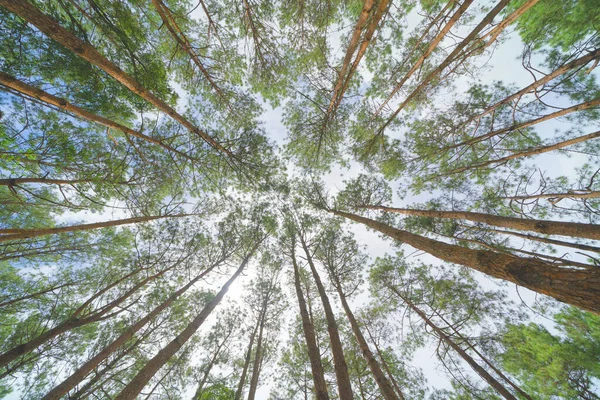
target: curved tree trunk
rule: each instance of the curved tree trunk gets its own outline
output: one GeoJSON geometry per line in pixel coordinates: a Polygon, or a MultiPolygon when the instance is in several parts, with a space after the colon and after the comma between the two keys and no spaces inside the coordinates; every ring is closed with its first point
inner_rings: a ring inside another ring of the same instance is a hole
{"type": "Polygon", "coordinates": [[[380,222],[350,213],[334,210],[329,210],[335,214],[359,222],[396,240],[428,253],[442,260],[466,266],[498,279],[505,280],[527,288],[536,292],[548,295],[560,301],[595,313],[600,315],[600,270],[583,270],[567,268],[563,268],[536,260],[483,250],[475,250],[434,240],[386,225],[380,222]]]}
{"type": "Polygon", "coordinates": [[[224,297],[231,285],[243,271],[252,256],[257,249],[261,242],[257,242],[249,254],[245,257],[240,266],[232,276],[223,286],[216,296],[211,300],[186,328],[169,343],[164,347],[151,359],[146,364],[136,375],[132,380],[119,394],[115,400],[135,400],[145,386],[150,380],[177,352],[195,333],[224,297]]]}
{"type": "Polygon", "coordinates": [[[340,399],[353,399],[353,394],[344,354],[338,330],[337,323],[326,292],[315,266],[307,246],[301,234],[299,234],[300,240],[305,253],[322,302],[326,317],[328,330],[334,361],[334,366],[340,399]]]}
{"type": "Polygon", "coordinates": [[[428,210],[408,209],[379,206],[361,206],[361,208],[373,209],[413,216],[448,219],[462,219],[510,229],[536,232],[551,235],[558,235],[600,240],[600,225],[575,223],[558,221],[549,221],[500,216],[476,212],[456,211],[444,211],[428,210]]]}
{"type": "Polygon", "coordinates": [[[301,286],[299,268],[296,261],[295,255],[292,248],[292,253],[291,257],[294,270],[294,282],[300,310],[302,325],[307,346],[308,356],[309,356],[317,400],[329,400],[324,374],[324,370],[321,361],[320,351],[317,344],[314,326],[309,315],[303,292],[301,286]]]}

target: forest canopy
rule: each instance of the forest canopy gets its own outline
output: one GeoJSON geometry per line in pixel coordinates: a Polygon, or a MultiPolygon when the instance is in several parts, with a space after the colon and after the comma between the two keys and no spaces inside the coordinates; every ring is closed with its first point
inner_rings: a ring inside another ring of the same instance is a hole
{"type": "Polygon", "coordinates": [[[600,399],[600,20],[600,6],[596,0],[0,0],[0,399],[32,399],[352,400],[600,399]]]}

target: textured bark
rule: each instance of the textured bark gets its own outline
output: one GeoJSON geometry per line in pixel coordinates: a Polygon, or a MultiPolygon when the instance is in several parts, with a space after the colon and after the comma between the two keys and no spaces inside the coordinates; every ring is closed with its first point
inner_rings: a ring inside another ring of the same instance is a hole
{"type": "Polygon", "coordinates": [[[10,241],[64,233],[71,232],[84,231],[131,224],[151,221],[160,219],[184,217],[194,215],[192,214],[176,214],[174,215],[152,216],[137,217],[101,222],[60,227],[52,228],[15,229],[0,229],[0,242],[10,241]]]}
{"type": "Polygon", "coordinates": [[[335,286],[341,301],[342,305],[362,354],[366,361],[369,368],[370,369],[383,397],[387,400],[392,400],[405,399],[402,393],[398,391],[399,395],[396,395],[392,386],[381,369],[381,368],[369,347],[361,331],[358,323],[348,304],[345,296],[341,288],[341,285],[338,279],[332,273],[332,277],[335,281],[335,286]]]}
{"type": "Polygon", "coordinates": [[[0,0],[0,5],[17,15],[63,46],[72,51],[81,58],[101,69],[132,91],[165,113],[220,152],[232,156],[234,155],[205,132],[195,126],[164,101],[149,91],[133,78],[97,51],[94,47],[78,38],[42,12],[26,0],[0,0]]]}
{"type": "MultiPolygon", "coordinates": [[[[426,50],[413,65],[410,70],[406,73],[383,103],[379,107],[375,114],[378,115],[381,111],[398,92],[413,74],[418,70],[439,44],[443,40],[450,30],[469,7],[473,0],[465,0],[431,42],[429,46],[426,50]]],[[[448,4],[453,4],[453,2],[448,2],[448,4]]]]}
{"type": "Polygon", "coordinates": [[[388,287],[397,295],[416,313],[420,316],[423,320],[438,336],[442,340],[457,352],[473,369],[480,376],[498,393],[508,400],[517,400],[517,398],[483,368],[467,353],[459,346],[427,317],[424,312],[420,309],[406,297],[401,294],[394,286],[389,285],[388,287]]]}
{"type": "Polygon", "coordinates": [[[244,366],[242,372],[238,385],[235,395],[234,400],[241,400],[243,392],[243,388],[245,384],[247,372],[250,364],[252,351],[254,342],[259,326],[258,320],[257,323],[253,330],[252,334],[251,334],[249,343],[245,358],[244,366]]]}
{"type": "Polygon", "coordinates": [[[66,394],[86,377],[88,373],[94,369],[104,360],[121,347],[139,331],[143,327],[171,305],[174,301],[187,291],[187,290],[221,263],[215,263],[170,296],[162,303],[156,307],[149,313],[125,331],[117,338],[84,364],[72,374],[43,397],[43,400],[57,400],[66,394]]]}
{"type": "MultiPolygon", "coordinates": [[[[100,124],[109,128],[115,129],[120,131],[127,135],[135,137],[156,145],[193,161],[193,158],[182,152],[181,152],[157,139],[151,137],[106,118],[102,117],[70,103],[64,99],[55,96],[33,86],[27,84],[18,80],[14,77],[0,71],[0,85],[4,86],[49,105],[59,108],[83,119],[100,124]]],[[[43,180],[42,182],[32,181],[26,181],[22,177],[23,181],[16,183],[54,183],[59,184],[62,182],[50,182],[53,180],[43,180]]],[[[81,180],[83,183],[87,180],[81,180]]],[[[63,182],[68,184],[71,182],[63,182]]],[[[80,183],[76,180],[75,183],[80,183]]]]}
{"type": "Polygon", "coordinates": [[[482,31],[484,27],[491,23],[496,16],[506,7],[511,0],[500,0],[498,4],[493,8],[467,36],[465,39],[456,46],[447,58],[425,77],[398,107],[379,130],[381,134],[385,129],[406,106],[433,80],[446,68],[452,63],[469,44],[475,40],[478,34],[482,31]]]}
{"type": "Polygon", "coordinates": [[[151,359],[146,364],[137,374],[132,380],[119,394],[115,400],[133,400],[138,396],[145,386],[150,380],[181,348],[195,333],[224,297],[231,285],[243,271],[252,256],[257,249],[261,242],[258,242],[244,259],[240,266],[232,276],[223,286],[219,292],[187,326],[183,331],[179,334],[168,344],[164,347],[151,359]]]}
{"type": "Polygon", "coordinates": [[[476,212],[424,210],[396,208],[381,206],[364,206],[360,208],[373,209],[413,216],[448,219],[462,219],[505,228],[542,233],[542,234],[567,236],[591,239],[600,240],[600,225],[575,223],[569,222],[528,219],[500,216],[476,212]]]}
{"type": "Polygon", "coordinates": [[[346,212],[330,210],[335,214],[363,224],[396,240],[428,253],[442,260],[466,266],[498,279],[506,280],[534,291],[553,297],[559,301],[596,313],[600,315],[600,270],[582,270],[558,267],[538,260],[520,257],[483,250],[475,250],[434,240],[392,227],[377,221],[346,212]]]}
{"type": "Polygon", "coordinates": [[[334,368],[338,389],[340,399],[353,399],[353,394],[347,367],[340,338],[336,320],[324,286],[317,271],[306,243],[301,233],[299,237],[319,293],[320,298],[323,306],[327,322],[327,326],[330,339],[330,343],[334,361],[334,368]]]}
{"type": "Polygon", "coordinates": [[[317,344],[314,326],[309,315],[304,295],[301,288],[299,268],[294,253],[292,249],[292,262],[294,270],[294,282],[300,310],[302,325],[307,346],[308,355],[310,360],[312,373],[315,389],[315,395],[318,400],[329,400],[326,383],[324,376],[324,370],[321,361],[320,352],[317,344]]]}

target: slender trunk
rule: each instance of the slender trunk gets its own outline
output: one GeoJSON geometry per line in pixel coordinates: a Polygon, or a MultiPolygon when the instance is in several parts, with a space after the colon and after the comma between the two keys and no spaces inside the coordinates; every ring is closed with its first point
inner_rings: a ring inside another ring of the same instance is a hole
{"type": "MultiPolygon", "coordinates": [[[[422,65],[448,33],[450,30],[469,7],[473,0],[465,0],[458,9],[431,42],[429,46],[395,87],[386,99],[378,108],[375,115],[378,115],[381,111],[398,92],[408,80],[422,65]]],[[[454,2],[447,2],[450,4],[454,2]]]]}
{"type": "Polygon", "coordinates": [[[0,242],[44,236],[72,232],[84,231],[118,226],[137,223],[146,222],[159,219],[184,217],[194,215],[192,214],[176,214],[174,215],[152,216],[137,217],[108,221],[70,226],[51,228],[15,229],[0,229],[0,242]]]}
{"type": "Polygon", "coordinates": [[[347,367],[339,334],[336,319],[324,287],[315,266],[307,246],[301,233],[299,237],[314,279],[321,299],[326,317],[329,336],[334,362],[334,367],[340,399],[348,400],[353,399],[353,394],[347,367]]]}
{"type": "Polygon", "coordinates": [[[600,198],[600,191],[584,190],[577,190],[570,192],[565,193],[545,193],[534,195],[511,196],[505,197],[499,197],[500,199],[519,200],[547,199],[553,204],[557,203],[560,199],[591,199],[600,198]]]}
{"type": "Polygon", "coordinates": [[[353,214],[335,210],[330,211],[336,215],[344,217],[363,224],[394,239],[426,252],[442,260],[472,268],[495,278],[505,280],[527,288],[536,292],[551,296],[558,300],[600,315],[600,271],[571,269],[555,266],[536,260],[483,250],[475,250],[434,240],[392,227],[377,221],[353,214]]]}
{"type": "Polygon", "coordinates": [[[403,393],[399,386],[384,357],[382,352],[377,343],[371,334],[367,324],[365,324],[365,328],[370,338],[374,345],[374,346],[382,365],[384,368],[390,380],[393,385],[395,390],[399,397],[403,397],[403,393]]]}
{"type": "Polygon", "coordinates": [[[260,323],[258,320],[254,328],[251,335],[248,347],[245,358],[244,366],[242,372],[235,395],[234,400],[241,400],[243,392],[243,388],[245,384],[247,372],[250,364],[251,356],[254,342],[260,323]]]}
{"type": "MultiPolygon", "coordinates": [[[[89,183],[97,181],[93,179],[64,180],[60,179],[34,178],[11,178],[7,179],[0,179],[0,186],[13,186],[22,184],[33,183],[45,184],[66,185],[72,185],[82,183],[89,183]]],[[[0,71],[0,76],[2,74],[0,71]]]]}
{"type": "Polygon", "coordinates": [[[261,311],[260,321],[257,342],[253,364],[253,368],[252,373],[248,395],[248,400],[254,400],[256,392],[258,385],[259,376],[261,368],[263,354],[263,338],[264,328],[266,316],[267,306],[267,302],[263,303],[263,308],[261,311]]]}
{"type": "Polygon", "coordinates": [[[42,400],[58,400],[85,378],[85,376],[95,368],[115,351],[122,346],[138,332],[143,327],[171,305],[174,301],[187,291],[187,290],[221,263],[217,262],[204,271],[170,296],[162,303],[156,307],[148,314],[126,330],[117,338],[96,355],[89,360],[61,383],[44,396],[42,400]]]}
{"type": "MultiPolygon", "coordinates": [[[[122,132],[126,135],[129,135],[159,146],[169,151],[180,155],[188,159],[192,159],[189,156],[181,152],[157,139],[151,137],[106,118],[102,117],[70,103],[66,100],[50,94],[40,89],[25,83],[6,73],[0,72],[0,85],[4,86],[49,105],[53,106],[68,112],[76,116],[122,132]]],[[[45,180],[39,183],[55,183],[49,180],[45,180]]]]}
{"type": "Polygon", "coordinates": [[[446,68],[452,63],[463,50],[468,45],[472,42],[483,28],[492,22],[495,17],[506,7],[511,0],[500,0],[498,4],[488,13],[472,31],[468,34],[466,38],[455,47],[449,56],[423,79],[412,92],[399,106],[379,130],[381,134],[385,129],[406,106],[410,102],[433,80],[446,68]]]}
{"type": "Polygon", "coordinates": [[[478,351],[476,347],[472,344],[451,324],[441,315],[439,313],[435,312],[438,316],[455,334],[462,341],[466,344],[468,348],[472,349],[475,354],[488,365],[491,369],[514,389],[523,397],[528,400],[532,400],[531,396],[525,392],[482,354],[478,351]]]}
{"type": "Polygon", "coordinates": [[[486,47],[492,44],[497,38],[504,29],[508,26],[514,22],[532,7],[540,1],[538,0],[528,0],[521,6],[502,21],[493,29],[485,35],[482,39],[487,38],[489,35],[490,38],[486,44],[486,47]]]}
{"type": "Polygon", "coordinates": [[[65,287],[74,285],[76,282],[69,282],[52,287],[30,294],[9,300],[6,300],[0,303],[0,308],[3,308],[19,302],[37,297],[45,294],[65,287]]]}
{"type": "Polygon", "coordinates": [[[302,290],[301,286],[299,268],[297,264],[293,248],[292,251],[292,262],[294,270],[294,282],[302,321],[302,325],[307,346],[308,355],[310,360],[316,396],[317,400],[329,400],[326,383],[324,376],[324,370],[321,361],[320,352],[317,344],[314,326],[310,318],[302,290]]]}
{"type": "Polygon", "coordinates": [[[150,380],[193,335],[199,328],[224,297],[231,285],[243,271],[252,256],[259,246],[262,241],[259,241],[253,248],[247,256],[245,257],[240,266],[233,275],[223,286],[219,292],[187,326],[183,331],[168,344],[164,347],[151,359],[146,364],[136,375],[132,380],[119,394],[115,400],[134,400],[139,394],[150,380]]]}
{"type": "Polygon", "coordinates": [[[178,122],[191,132],[197,135],[215,149],[230,156],[234,155],[205,132],[195,126],[164,101],[149,91],[133,78],[97,51],[94,47],[75,36],[26,0],[0,0],[0,5],[17,15],[63,46],[72,51],[78,56],[104,71],[132,91],[165,113],[178,122]]]}
{"type": "Polygon", "coordinates": [[[474,222],[484,223],[489,225],[518,230],[536,232],[551,235],[557,235],[600,240],[600,225],[575,223],[558,221],[550,221],[500,216],[476,212],[424,210],[396,208],[381,206],[364,206],[360,208],[373,209],[414,216],[448,219],[462,219],[474,222]]]}
{"type": "MultiPolygon", "coordinates": [[[[537,124],[579,111],[589,109],[600,105],[600,99],[595,99],[566,108],[557,111],[531,120],[515,124],[508,127],[495,130],[483,135],[477,136],[459,143],[444,147],[440,150],[449,150],[465,146],[469,146],[482,141],[499,135],[508,133],[533,126],[537,124]]],[[[598,136],[588,137],[589,135],[585,135],[571,140],[579,140],[570,144],[570,140],[565,146],[594,138],[598,136]]],[[[591,135],[595,135],[593,132],[591,135]]]]}
{"type": "Polygon", "coordinates": [[[215,364],[219,355],[220,355],[221,350],[225,344],[229,339],[233,331],[231,330],[221,343],[218,345],[216,350],[215,350],[203,375],[203,377],[199,384],[193,399],[197,399],[201,395],[205,385],[207,381],[211,371],[215,364]]]}
{"type": "Polygon", "coordinates": [[[352,330],[357,341],[362,354],[366,361],[383,396],[387,400],[392,400],[405,399],[402,393],[398,397],[382,370],[380,366],[369,347],[361,331],[357,321],[348,304],[345,296],[341,288],[338,278],[332,274],[332,277],[335,281],[335,286],[336,288],[346,315],[350,323],[352,330]]]}
{"type": "Polygon", "coordinates": [[[567,247],[573,248],[586,251],[590,251],[600,253],[600,247],[583,244],[561,241],[559,240],[546,238],[528,234],[523,234],[516,232],[508,231],[493,229],[485,229],[491,231],[502,234],[510,235],[526,239],[540,242],[550,244],[567,247]]]}
{"type": "Polygon", "coordinates": [[[507,400],[517,400],[517,398],[483,368],[469,355],[438,327],[426,316],[424,312],[415,305],[406,297],[401,294],[396,288],[391,285],[387,286],[399,297],[416,313],[420,316],[427,325],[433,329],[439,337],[457,352],[473,369],[480,376],[495,390],[507,400]]]}

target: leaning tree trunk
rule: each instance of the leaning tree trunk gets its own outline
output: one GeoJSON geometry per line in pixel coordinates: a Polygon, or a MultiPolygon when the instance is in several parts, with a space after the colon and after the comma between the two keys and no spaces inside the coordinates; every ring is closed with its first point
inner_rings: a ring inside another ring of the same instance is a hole
{"type": "Polygon", "coordinates": [[[264,301],[263,307],[261,311],[260,322],[259,326],[260,326],[257,339],[257,345],[256,347],[252,373],[248,395],[248,400],[254,400],[257,388],[258,388],[258,383],[261,367],[263,355],[263,339],[265,323],[267,308],[267,300],[264,301]]]}
{"type": "Polygon", "coordinates": [[[364,206],[360,208],[374,209],[379,210],[407,215],[424,217],[448,219],[462,219],[474,222],[484,223],[490,225],[504,228],[535,232],[551,235],[558,235],[600,240],[600,225],[555,221],[528,219],[500,216],[476,212],[456,211],[444,211],[430,210],[408,209],[379,206],[364,206]]]}
{"type": "Polygon", "coordinates": [[[382,370],[369,347],[361,331],[357,321],[348,304],[345,296],[341,288],[341,285],[338,279],[334,275],[335,285],[346,315],[350,323],[352,330],[357,341],[362,354],[366,361],[381,392],[381,393],[386,400],[393,400],[404,399],[403,393],[399,392],[399,397],[395,392],[382,370]]]}
{"type": "Polygon", "coordinates": [[[178,298],[197,282],[220,264],[220,261],[215,263],[170,296],[162,303],[156,307],[148,314],[126,330],[117,338],[96,355],[93,357],[67,378],[43,397],[43,400],[58,400],[66,394],[86,377],[89,372],[96,368],[103,361],[135,335],[140,329],[166,309],[178,298]]]}
{"type": "Polygon", "coordinates": [[[387,285],[390,289],[408,305],[413,311],[419,315],[427,325],[433,329],[439,337],[459,354],[473,369],[480,376],[495,390],[507,400],[517,400],[517,398],[483,368],[469,355],[438,327],[426,316],[424,312],[420,309],[406,297],[401,294],[393,285],[387,285]]]}
{"type": "Polygon", "coordinates": [[[324,370],[321,361],[320,351],[317,345],[316,336],[314,326],[309,315],[303,292],[301,286],[299,268],[297,264],[294,252],[292,247],[292,253],[291,257],[294,270],[294,282],[300,310],[302,325],[307,346],[308,355],[310,360],[316,396],[317,400],[329,400],[326,383],[324,376],[324,370]]]}
{"type": "Polygon", "coordinates": [[[324,287],[315,266],[307,246],[301,234],[300,236],[301,243],[305,253],[322,302],[326,317],[328,330],[334,362],[334,366],[340,399],[353,399],[353,394],[342,345],[340,339],[336,320],[324,287]]]}
{"type": "Polygon", "coordinates": [[[251,356],[254,342],[259,326],[259,321],[258,321],[254,328],[251,335],[248,347],[246,354],[241,376],[238,385],[234,398],[234,400],[241,400],[243,392],[243,388],[245,384],[247,372],[250,364],[251,356]]]}
{"type": "Polygon", "coordinates": [[[196,127],[167,103],[153,94],[133,78],[101,54],[91,45],[83,41],[67,30],[26,0],[0,0],[0,5],[17,15],[57,42],[73,52],[78,56],[104,71],[133,92],[153,105],[158,109],[165,113],[220,152],[232,156],[231,151],[225,148],[207,133],[196,127]]]}
{"type": "Polygon", "coordinates": [[[200,327],[224,297],[231,285],[243,271],[252,256],[259,246],[261,242],[260,240],[244,259],[240,266],[232,276],[223,286],[219,292],[187,326],[183,331],[168,344],[164,347],[151,359],[146,364],[137,374],[132,380],[119,394],[115,400],[134,400],[140,393],[153,376],[175,355],[200,327]]]}
{"type": "Polygon", "coordinates": [[[484,250],[475,250],[434,240],[402,230],[394,228],[386,224],[350,213],[334,210],[329,210],[335,214],[359,222],[392,238],[415,248],[426,252],[442,260],[466,266],[498,279],[505,280],[527,288],[533,291],[551,296],[560,301],[595,313],[600,315],[600,270],[583,270],[558,267],[538,260],[520,257],[484,250]]]}

